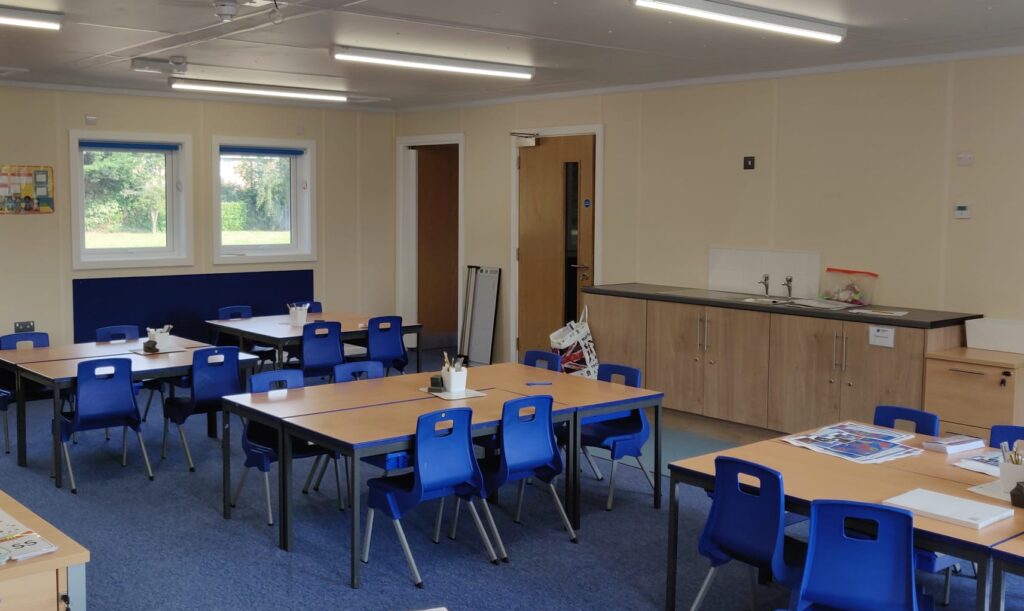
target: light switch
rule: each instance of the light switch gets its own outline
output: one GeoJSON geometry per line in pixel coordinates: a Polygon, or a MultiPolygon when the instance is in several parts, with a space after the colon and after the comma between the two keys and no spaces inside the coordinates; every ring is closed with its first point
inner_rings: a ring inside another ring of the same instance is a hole
{"type": "Polygon", "coordinates": [[[969,204],[963,204],[959,203],[954,205],[954,218],[960,220],[970,219],[971,217],[970,208],[969,204]]]}
{"type": "Polygon", "coordinates": [[[957,158],[957,162],[958,166],[965,167],[969,167],[974,165],[975,157],[973,152],[966,151],[958,153],[957,158]]]}

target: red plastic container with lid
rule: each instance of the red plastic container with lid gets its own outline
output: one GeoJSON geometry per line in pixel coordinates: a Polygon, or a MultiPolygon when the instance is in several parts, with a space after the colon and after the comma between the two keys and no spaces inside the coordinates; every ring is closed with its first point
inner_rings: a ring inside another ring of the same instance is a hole
{"type": "Polygon", "coordinates": [[[870,305],[873,301],[874,292],[879,276],[876,272],[828,267],[821,280],[820,297],[827,300],[843,302],[858,305],[870,305]]]}

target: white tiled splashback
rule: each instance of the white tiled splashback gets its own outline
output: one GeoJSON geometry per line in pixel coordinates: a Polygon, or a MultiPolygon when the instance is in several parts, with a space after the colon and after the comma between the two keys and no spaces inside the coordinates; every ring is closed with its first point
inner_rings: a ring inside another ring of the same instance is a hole
{"type": "Polygon", "coordinates": [[[709,252],[708,289],[715,290],[763,294],[763,286],[759,284],[764,274],[770,274],[770,296],[786,296],[788,290],[782,285],[787,275],[793,276],[793,296],[803,298],[817,298],[822,269],[820,254],[804,252],[766,251],[711,247],[709,252]]]}

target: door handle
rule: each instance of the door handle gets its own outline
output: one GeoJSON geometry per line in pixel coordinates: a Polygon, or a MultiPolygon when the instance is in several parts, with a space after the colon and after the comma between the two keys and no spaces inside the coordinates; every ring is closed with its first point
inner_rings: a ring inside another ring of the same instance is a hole
{"type": "Polygon", "coordinates": [[[704,352],[708,352],[709,342],[709,332],[710,322],[709,317],[704,317],[704,352]]]}
{"type": "Polygon", "coordinates": [[[569,267],[576,269],[590,269],[590,265],[580,264],[574,264],[569,267]]]}
{"type": "Polygon", "coordinates": [[[836,362],[836,351],[838,336],[838,332],[833,332],[832,353],[832,370],[835,370],[837,365],[836,362]]]}
{"type": "Polygon", "coordinates": [[[975,371],[962,369],[958,368],[950,368],[949,371],[957,373],[973,375],[984,376],[984,372],[975,371]]]}
{"type": "Polygon", "coordinates": [[[848,336],[844,331],[843,338],[842,348],[841,371],[845,372],[847,368],[847,344],[848,336]]]}
{"type": "Polygon", "coordinates": [[[702,317],[698,315],[697,324],[697,348],[699,353],[702,348],[701,336],[701,332],[703,321],[702,317]]]}

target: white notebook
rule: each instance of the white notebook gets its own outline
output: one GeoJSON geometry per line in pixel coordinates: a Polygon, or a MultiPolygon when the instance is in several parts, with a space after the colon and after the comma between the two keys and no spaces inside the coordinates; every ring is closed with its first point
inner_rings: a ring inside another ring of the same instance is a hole
{"type": "Polygon", "coordinates": [[[970,528],[980,529],[1013,516],[1014,509],[966,499],[923,489],[915,489],[884,501],[883,504],[907,509],[918,515],[951,523],[970,528]]]}

